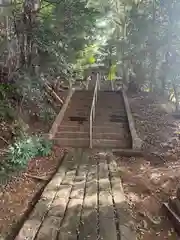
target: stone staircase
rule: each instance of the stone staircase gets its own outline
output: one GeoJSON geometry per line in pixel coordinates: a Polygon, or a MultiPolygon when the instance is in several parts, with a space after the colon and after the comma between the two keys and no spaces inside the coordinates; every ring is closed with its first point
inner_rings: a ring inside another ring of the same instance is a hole
{"type": "MultiPolygon", "coordinates": [[[[95,115],[95,118],[93,122],[92,133],[92,148],[109,148],[128,149],[132,148],[131,136],[128,125],[128,121],[125,109],[123,98],[121,92],[109,91],[98,91],[95,115]]],[[[55,142],[59,144],[64,147],[80,147],[89,148],[90,144],[90,115],[94,92],[93,90],[76,90],[73,95],[64,116],[63,120],[59,126],[54,138],[55,142]]]]}
{"type": "Polygon", "coordinates": [[[93,146],[95,147],[116,148],[120,148],[122,149],[127,148],[131,148],[132,146],[127,116],[121,91],[117,92],[113,91],[101,91],[99,92],[98,93],[98,98],[96,107],[96,111],[95,120],[93,126],[93,146]]]}
{"type": "Polygon", "coordinates": [[[58,128],[58,130],[54,138],[55,141],[62,146],[69,147],[89,147],[89,117],[93,96],[93,91],[79,90],[75,91],[71,99],[70,104],[69,104],[62,122],[58,128]]]}

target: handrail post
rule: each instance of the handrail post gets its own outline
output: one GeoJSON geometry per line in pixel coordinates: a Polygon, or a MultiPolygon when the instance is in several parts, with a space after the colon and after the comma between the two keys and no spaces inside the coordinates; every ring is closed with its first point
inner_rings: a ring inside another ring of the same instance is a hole
{"type": "Polygon", "coordinates": [[[98,87],[97,85],[99,91],[100,89],[100,75],[101,74],[97,73],[97,83],[98,87]]]}
{"type": "Polygon", "coordinates": [[[92,148],[92,117],[90,115],[90,148],[92,148]]]}
{"type": "Polygon", "coordinates": [[[99,79],[99,75],[97,72],[97,77],[95,86],[94,91],[92,103],[91,107],[90,116],[90,120],[89,118],[90,122],[90,148],[94,147],[93,146],[93,122],[95,118],[96,106],[98,95],[98,87],[100,90],[99,79]]]}
{"type": "Polygon", "coordinates": [[[101,78],[101,73],[99,73],[99,80],[98,81],[99,89],[100,91],[101,78]]]}

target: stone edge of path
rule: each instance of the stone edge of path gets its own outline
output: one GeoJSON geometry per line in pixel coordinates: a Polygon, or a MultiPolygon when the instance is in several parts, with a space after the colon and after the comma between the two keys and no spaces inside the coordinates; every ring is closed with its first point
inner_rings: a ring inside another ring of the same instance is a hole
{"type": "Polygon", "coordinates": [[[122,93],[124,101],[125,107],[127,114],[128,119],[129,127],[131,133],[132,141],[132,147],[133,149],[137,149],[140,150],[142,146],[143,142],[139,137],[136,131],[136,130],[133,117],[131,111],[127,95],[125,91],[126,90],[122,90],[122,93]]]}
{"type": "Polygon", "coordinates": [[[51,130],[50,128],[49,134],[48,134],[45,136],[51,140],[52,140],[55,135],[57,131],[58,126],[60,125],[63,119],[68,106],[75,91],[75,89],[73,88],[71,89],[70,89],[65,101],[60,111],[52,125],[51,130]]]}
{"type": "Polygon", "coordinates": [[[36,192],[32,199],[32,201],[28,203],[27,209],[25,211],[20,218],[20,220],[15,225],[10,233],[8,233],[8,236],[3,239],[0,238],[0,240],[11,240],[16,238],[20,230],[28,217],[31,213],[38,201],[42,194],[44,190],[48,184],[52,179],[57,172],[59,168],[64,160],[68,153],[68,152],[65,151],[63,155],[63,156],[60,157],[59,162],[59,163],[56,170],[49,179],[49,180],[45,182],[45,183],[38,192],[36,192]]]}
{"type": "Polygon", "coordinates": [[[132,157],[144,157],[145,155],[144,151],[137,149],[112,149],[112,153],[116,156],[132,157]]]}

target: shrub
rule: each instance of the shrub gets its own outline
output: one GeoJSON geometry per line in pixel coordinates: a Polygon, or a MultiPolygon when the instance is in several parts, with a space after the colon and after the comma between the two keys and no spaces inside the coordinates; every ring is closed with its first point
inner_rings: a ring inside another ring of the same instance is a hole
{"type": "Polygon", "coordinates": [[[42,106],[40,109],[39,115],[40,119],[44,121],[44,122],[48,122],[54,120],[56,116],[56,113],[53,109],[53,108],[45,106],[42,106]]]}
{"type": "Polygon", "coordinates": [[[40,156],[47,156],[50,152],[52,147],[52,143],[49,141],[41,137],[35,136],[31,137],[22,137],[24,138],[18,140],[13,144],[9,146],[5,159],[0,167],[0,176],[8,173],[11,172],[17,171],[26,167],[28,163],[32,158],[40,156]]]}

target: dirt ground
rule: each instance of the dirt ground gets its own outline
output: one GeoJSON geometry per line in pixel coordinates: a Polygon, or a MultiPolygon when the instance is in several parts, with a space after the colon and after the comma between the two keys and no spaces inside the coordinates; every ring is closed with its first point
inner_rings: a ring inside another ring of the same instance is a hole
{"type": "Polygon", "coordinates": [[[48,181],[38,180],[32,176],[40,177],[48,180],[52,176],[60,162],[64,153],[64,150],[57,148],[59,147],[54,147],[53,151],[49,157],[38,158],[36,159],[32,159],[29,163],[27,170],[23,172],[18,176],[13,178],[5,185],[0,185],[0,237],[6,237],[12,233],[12,232],[17,226],[26,211],[30,206],[35,195],[44,187],[47,182],[48,181]]]}
{"type": "Polygon", "coordinates": [[[142,92],[138,94],[129,95],[129,99],[130,105],[135,122],[135,126],[139,137],[143,140],[143,144],[142,148],[146,153],[150,152],[155,154],[147,158],[123,158],[119,159],[119,165],[121,169],[122,179],[129,204],[136,223],[136,229],[139,234],[139,239],[147,240],[154,239],[169,239],[171,240],[178,239],[171,224],[162,208],[162,203],[168,201],[169,197],[175,196],[177,188],[180,183],[180,140],[179,136],[180,132],[180,120],[173,117],[172,113],[174,110],[174,105],[164,98],[151,93],[142,92]]]}
{"type": "MultiPolygon", "coordinates": [[[[0,239],[9,236],[17,227],[20,222],[25,214],[27,210],[31,205],[34,198],[43,188],[56,170],[60,163],[65,150],[58,147],[54,146],[53,150],[49,157],[44,157],[33,159],[29,163],[27,169],[16,176],[12,176],[10,181],[0,182],[0,239]],[[39,180],[33,176],[39,177],[46,180],[39,180]]],[[[35,113],[39,113],[38,106],[31,104],[23,108],[21,113],[23,121],[21,126],[27,133],[32,134],[36,134],[47,133],[50,129],[54,120],[45,121],[35,116],[33,117],[29,114],[28,110],[31,109],[35,113]]],[[[0,153],[1,161],[3,158],[4,152],[9,144],[14,143],[14,130],[20,125],[16,126],[16,122],[6,121],[0,121],[0,153]]],[[[60,94],[64,101],[67,95],[66,91],[60,94]]]]}
{"type": "Polygon", "coordinates": [[[136,94],[128,96],[131,109],[135,122],[135,126],[138,134],[140,138],[144,141],[143,149],[160,154],[168,159],[170,158],[178,159],[180,150],[180,142],[179,138],[180,130],[180,120],[176,119],[172,116],[172,112],[174,108],[173,104],[166,99],[155,94],[146,92],[136,94]]]}
{"type": "Polygon", "coordinates": [[[180,160],[175,165],[171,162],[157,166],[152,164],[144,158],[126,158],[122,157],[117,160],[120,170],[124,189],[130,209],[131,214],[133,218],[135,229],[137,233],[137,239],[140,240],[163,240],[167,239],[172,240],[177,240],[178,238],[172,226],[170,221],[167,219],[165,211],[162,207],[162,203],[168,200],[169,196],[175,195],[176,188],[180,181],[180,160]]]}

